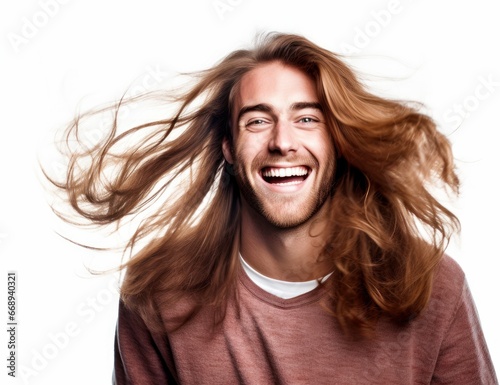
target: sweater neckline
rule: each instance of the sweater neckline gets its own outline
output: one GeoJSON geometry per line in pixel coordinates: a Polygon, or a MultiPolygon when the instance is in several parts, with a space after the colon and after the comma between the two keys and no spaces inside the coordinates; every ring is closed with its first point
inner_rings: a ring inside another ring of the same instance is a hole
{"type": "Polygon", "coordinates": [[[323,285],[319,285],[312,290],[292,298],[287,299],[281,298],[273,294],[268,292],[260,287],[254,282],[250,278],[245,271],[242,266],[239,270],[239,279],[243,287],[253,296],[263,302],[275,307],[286,309],[291,309],[307,305],[318,301],[324,296],[324,289],[323,285]]]}
{"type": "Polygon", "coordinates": [[[240,253],[239,257],[241,264],[247,275],[255,284],[264,290],[278,297],[286,299],[290,299],[304,294],[315,289],[320,283],[325,281],[331,274],[331,273],[320,279],[316,279],[305,281],[287,281],[275,279],[264,275],[256,270],[248,264],[240,253]]]}

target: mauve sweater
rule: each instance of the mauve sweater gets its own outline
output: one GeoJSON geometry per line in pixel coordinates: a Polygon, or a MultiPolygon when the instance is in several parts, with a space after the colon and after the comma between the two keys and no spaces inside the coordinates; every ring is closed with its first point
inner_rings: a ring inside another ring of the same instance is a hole
{"type": "MultiPolygon", "coordinates": [[[[116,336],[114,382],[118,385],[205,384],[213,385],[234,384],[264,385],[269,384],[385,384],[457,384],[461,385],[498,384],[471,295],[462,270],[451,258],[445,256],[436,274],[431,298],[426,309],[407,326],[396,326],[384,318],[378,322],[376,338],[369,340],[354,341],[343,335],[335,319],[321,307],[320,302],[323,293],[321,287],[293,299],[281,299],[260,289],[241,271],[238,284],[240,312],[238,316],[234,302],[229,304],[227,314],[220,328],[211,334],[213,319],[209,312],[202,311],[190,322],[175,332],[151,333],[140,318],[120,304],[116,336]]],[[[161,314],[165,322],[179,314],[183,304],[173,309],[164,309],[161,314]]]]}

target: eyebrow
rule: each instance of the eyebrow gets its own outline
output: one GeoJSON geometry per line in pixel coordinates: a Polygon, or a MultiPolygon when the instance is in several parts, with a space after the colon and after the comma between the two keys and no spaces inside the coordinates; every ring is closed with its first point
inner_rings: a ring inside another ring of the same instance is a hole
{"type": "Polygon", "coordinates": [[[292,104],[291,109],[293,111],[295,111],[303,109],[316,109],[322,112],[323,112],[323,109],[320,103],[316,102],[299,102],[292,104]]]}
{"type": "MultiPolygon", "coordinates": [[[[271,106],[267,104],[263,103],[259,104],[247,106],[242,107],[238,113],[237,120],[238,122],[241,117],[245,114],[249,112],[256,111],[271,113],[273,110],[271,106]]],[[[324,111],[320,103],[316,102],[296,102],[291,105],[290,110],[295,111],[306,109],[316,109],[322,112],[324,111]]]]}

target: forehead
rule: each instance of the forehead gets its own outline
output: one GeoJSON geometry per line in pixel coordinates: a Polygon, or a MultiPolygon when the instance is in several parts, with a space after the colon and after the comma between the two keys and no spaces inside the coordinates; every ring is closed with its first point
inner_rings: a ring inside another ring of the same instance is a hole
{"type": "Polygon", "coordinates": [[[298,102],[318,102],[315,84],[313,80],[306,74],[302,71],[294,67],[278,62],[262,64],[248,72],[242,77],[235,93],[234,107],[236,111],[245,106],[256,104],[265,103],[280,109],[298,102]]]}

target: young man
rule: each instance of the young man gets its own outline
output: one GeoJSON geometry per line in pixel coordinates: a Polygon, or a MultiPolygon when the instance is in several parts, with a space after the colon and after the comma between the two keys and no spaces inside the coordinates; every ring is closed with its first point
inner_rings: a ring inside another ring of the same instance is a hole
{"type": "Polygon", "coordinates": [[[211,69],[204,71],[195,86],[178,98],[179,108],[173,117],[146,124],[117,136],[116,123],[104,144],[73,156],[69,176],[63,186],[80,214],[99,224],[117,221],[154,200],[162,199],[157,212],[139,227],[129,246],[147,237],[153,238],[127,262],[116,335],[115,384],[493,384],[497,381],[463,272],[443,251],[453,230],[458,228],[458,219],[432,196],[428,187],[436,181],[456,192],[459,188],[449,144],[430,119],[409,105],[383,99],[367,92],[350,69],[335,55],[300,36],[271,33],[252,50],[235,51],[211,69]],[[120,154],[114,149],[132,134],[147,132],[145,139],[120,154]],[[85,156],[93,163],[86,171],[74,167],[85,156]],[[102,179],[108,166],[119,172],[113,180],[102,179]],[[188,181],[181,191],[171,188],[181,177],[188,181]]]}

